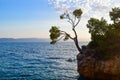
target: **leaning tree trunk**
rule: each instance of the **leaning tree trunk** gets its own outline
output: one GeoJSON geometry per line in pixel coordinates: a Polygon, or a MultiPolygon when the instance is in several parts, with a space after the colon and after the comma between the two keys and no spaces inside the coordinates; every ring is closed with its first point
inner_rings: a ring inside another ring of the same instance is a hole
{"type": "Polygon", "coordinates": [[[77,34],[75,30],[75,26],[73,26],[73,29],[72,29],[75,35],[74,39],[73,39],[77,49],[78,50],[80,54],[82,54],[82,50],[79,45],[78,41],[77,34]]]}
{"type": "Polygon", "coordinates": [[[80,54],[82,54],[82,50],[79,45],[77,37],[75,37],[74,40],[76,47],[80,54]]]}

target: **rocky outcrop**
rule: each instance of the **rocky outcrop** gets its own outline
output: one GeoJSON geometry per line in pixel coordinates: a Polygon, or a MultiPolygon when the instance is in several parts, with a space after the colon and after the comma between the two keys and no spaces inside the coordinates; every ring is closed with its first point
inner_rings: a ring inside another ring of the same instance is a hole
{"type": "Polygon", "coordinates": [[[83,54],[78,54],[77,57],[78,73],[82,76],[83,76],[89,80],[120,80],[120,56],[117,55],[112,58],[113,59],[105,60],[106,61],[101,60],[97,61],[98,60],[93,57],[94,53],[94,50],[87,49],[83,49],[83,54]]]}

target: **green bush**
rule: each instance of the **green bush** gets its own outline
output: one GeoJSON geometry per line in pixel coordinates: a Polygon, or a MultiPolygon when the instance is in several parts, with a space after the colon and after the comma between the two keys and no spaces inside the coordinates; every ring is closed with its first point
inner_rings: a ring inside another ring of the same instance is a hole
{"type": "Polygon", "coordinates": [[[108,24],[106,20],[102,18],[101,19],[101,20],[94,18],[90,18],[90,20],[88,20],[88,22],[87,27],[89,28],[89,32],[91,35],[91,40],[92,40],[88,45],[89,48],[92,48],[96,50],[96,52],[94,56],[99,60],[104,60],[113,58],[113,56],[118,55],[120,55],[120,43],[119,45],[120,41],[120,8],[113,8],[111,12],[110,13],[111,20],[113,20],[113,23],[112,24],[108,24]]]}

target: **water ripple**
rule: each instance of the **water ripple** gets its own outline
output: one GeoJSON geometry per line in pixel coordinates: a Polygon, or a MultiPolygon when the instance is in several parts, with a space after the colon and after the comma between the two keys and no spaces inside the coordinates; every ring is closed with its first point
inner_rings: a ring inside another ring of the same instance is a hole
{"type": "Polygon", "coordinates": [[[78,75],[76,67],[76,61],[70,62],[65,61],[70,58],[74,59],[78,52],[77,51],[74,44],[70,42],[68,43],[58,43],[55,45],[54,46],[49,44],[48,42],[40,43],[21,43],[16,42],[12,43],[0,43],[0,76],[0,80],[77,80],[76,76],[78,75]]]}

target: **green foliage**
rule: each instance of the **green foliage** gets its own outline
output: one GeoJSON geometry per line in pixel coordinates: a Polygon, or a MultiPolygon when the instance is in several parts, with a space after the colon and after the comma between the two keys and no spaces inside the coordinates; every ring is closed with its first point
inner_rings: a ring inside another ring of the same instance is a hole
{"type": "Polygon", "coordinates": [[[94,18],[90,18],[90,20],[88,20],[88,22],[87,26],[89,29],[89,33],[95,34],[98,35],[104,35],[108,29],[107,28],[108,25],[106,20],[102,18],[101,19],[101,20],[94,18]]]}
{"type": "Polygon", "coordinates": [[[75,29],[76,27],[79,23],[81,18],[82,12],[82,10],[81,9],[77,9],[72,12],[68,12],[67,10],[64,14],[60,15],[60,19],[66,19],[68,23],[69,22],[70,23],[72,27],[72,31],[73,31],[75,36],[74,37],[70,36],[67,32],[59,30],[56,26],[52,26],[52,27],[49,32],[50,32],[51,45],[52,44],[54,44],[58,41],[62,39],[65,41],[69,39],[73,40],[75,44],[77,49],[79,52],[80,53],[82,54],[82,51],[78,43],[78,39],[76,30],[75,29]]]}
{"type": "Polygon", "coordinates": [[[69,16],[70,14],[66,12],[67,13],[65,13],[61,15],[60,14],[60,19],[67,19],[71,16],[69,16]]]}
{"type": "Polygon", "coordinates": [[[49,29],[50,34],[50,38],[51,40],[50,44],[55,44],[55,43],[63,38],[64,41],[68,40],[70,35],[63,31],[59,30],[59,28],[55,26],[52,26],[50,30],[49,29]]]}
{"type": "Polygon", "coordinates": [[[69,35],[67,34],[66,34],[63,40],[65,41],[69,39],[69,35]]]}
{"type": "Polygon", "coordinates": [[[51,44],[55,44],[56,42],[56,40],[59,36],[60,38],[60,31],[58,27],[54,26],[51,26],[53,27],[49,30],[50,34],[50,39],[52,40],[51,43],[51,44]]]}
{"type": "MultiPolygon", "coordinates": [[[[69,34],[64,31],[59,30],[59,28],[55,26],[52,26],[50,30],[49,29],[51,42],[49,43],[54,44],[58,41],[62,39],[65,41],[69,39],[75,40],[74,39],[74,38],[69,35],[69,34]]],[[[72,26],[74,29],[77,25],[79,24],[82,13],[82,10],[81,9],[77,9],[72,12],[67,12],[67,11],[61,15],[60,14],[60,19],[64,19],[68,20],[68,21],[72,26]]],[[[75,30],[75,28],[74,30],[75,36],[76,38],[77,34],[75,30]]],[[[77,47],[79,47],[78,45],[77,47]]]]}
{"type": "Polygon", "coordinates": [[[94,18],[90,18],[90,20],[88,20],[87,28],[89,28],[89,33],[91,33],[91,39],[94,41],[104,38],[106,33],[108,30],[108,25],[106,20],[102,18],[101,19],[101,20],[94,18]]]}
{"type": "Polygon", "coordinates": [[[104,60],[113,58],[113,56],[118,55],[120,55],[120,43],[119,45],[120,41],[120,8],[113,8],[111,12],[110,13],[110,17],[112,21],[113,19],[114,23],[112,24],[108,24],[106,20],[102,18],[100,20],[95,18],[90,18],[90,20],[88,20],[87,28],[89,28],[89,32],[91,35],[91,40],[92,40],[88,45],[89,48],[95,49],[96,52],[94,56],[95,56],[96,59],[100,60],[104,60]]]}
{"type": "Polygon", "coordinates": [[[64,14],[62,14],[61,16],[60,14],[60,19],[64,19],[64,14]]]}
{"type": "Polygon", "coordinates": [[[116,23],[120,22],[120,8],[118,7],[114,7],[116,8],[112,8],[112,10],[109,14],[112,21],[113,19],[114,23],[116,23]]]}
{"type": "Polygon", "coordinates": [[[49,43],[51,44],[55,44],[56,42],[57,41],[53,40],[49,43]]]}
{"type": "Polygon", "coordinates": [[[82,14],[82,10],[81,9],[77,9],[73,11],[72,14],[71,14],[67,12],[61,15],[60,14],[60,19],[70,19],[70,15],[74,15],[76,18],[80,18],[82,14]]]}
{"type": "Polygon", "coordinates": [[[78,18],[82,15],[82,10],[81,9],[77,9],[73,11],[73,15],[78,18]]]}

